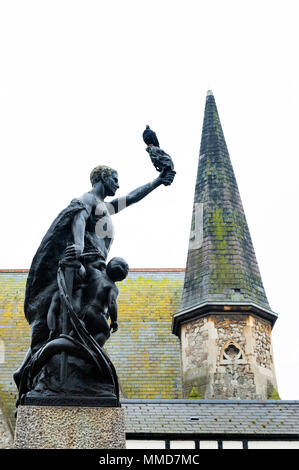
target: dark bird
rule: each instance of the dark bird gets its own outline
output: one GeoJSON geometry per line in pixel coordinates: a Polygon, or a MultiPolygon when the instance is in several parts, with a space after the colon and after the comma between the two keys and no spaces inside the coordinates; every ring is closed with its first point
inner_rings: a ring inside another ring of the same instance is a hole
{"type": "Polygon", "coordinates": [[[160,147],[159,142],[157,138],[156,133],[152,130],[150,128],[148,124],[146,127],[146,128],[143,133],[143,139],[147,146],[154,145],[152,146],[160,147]]]}

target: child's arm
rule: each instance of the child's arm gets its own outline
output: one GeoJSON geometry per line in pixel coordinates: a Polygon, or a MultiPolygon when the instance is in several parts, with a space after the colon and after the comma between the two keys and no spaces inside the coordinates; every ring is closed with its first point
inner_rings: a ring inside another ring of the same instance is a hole
{"type": "Polygon", "coordinates": [[[117,300],[118,292],[118,288],[114,285],[110,290],[108,296],[108,311],[111,321],[110,328],[114,334],[118,329],[117,316],[118,312],[118,308],[116,300],[117,300]]]}

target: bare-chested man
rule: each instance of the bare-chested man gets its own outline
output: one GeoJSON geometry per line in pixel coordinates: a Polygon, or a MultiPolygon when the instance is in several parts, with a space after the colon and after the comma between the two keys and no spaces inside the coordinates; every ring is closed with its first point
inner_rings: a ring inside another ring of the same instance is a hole
{"type": "Polygon", "coordinates": [[[87,252],[90,251],[97,252],[102,259],[106,259],[113,240],[114,233],[111,216],[126,208],[142,199],[155,189],[162,184],[167,185],[171,184],[175,175],[175,171],[170,171],[163,176],[159,175],[156,179],[134,190],[126,196],[115,199],[108,203],[104,200],[108,196],[114,196],[119,187],[118,180],[118,172],[106,166],[97,166],[91,173],[90,178],[93,188],[79,199],[84,203],[86,210],[78,213],[74,218],[72,225],[72,230],[74,243],[66,249],[67,259],[77,259],[82,255],[83,251],[87,252]]]}

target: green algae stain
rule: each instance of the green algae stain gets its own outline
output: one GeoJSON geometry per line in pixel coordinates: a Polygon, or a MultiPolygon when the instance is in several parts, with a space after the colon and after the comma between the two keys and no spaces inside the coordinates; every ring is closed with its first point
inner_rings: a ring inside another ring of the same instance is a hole
{"type": "Polygon", "coordinates": [[[217,248],[221,249],[225,249],[227,245],[225,238],[227,232],[226,223],[224,222],[223,215],[223,209],[218,207],[216,207],[212,216],[211,220],[212,226],[213,224],[215,237],[217,244],[217,248]]]}
{"type": "Polygon", "coordinates": [[[233,218],[235,231],[239,239],[243,240],[241,241],[246,241],[244,234],[244,231],[246,227],[246,220],[241,220],[239,211],[236,209],[234,209],[233,214],[233,218]]]}
{"type": "Polygon", "coordinates": [[[271,400],[281,400],[280,396],[279,396],[278,392],[270,381],[268,381],[267,386],[267,398],[271,400]]]}
{"type": "Polygon", "coordinates": [[[216,279],[217,277],[217,282],[215,282],[217,293],[221,293],[225,283],[231,279],[231,267],[229,261],[228,262],[227,244],[226,238],[227,230],[226,224],[223,217],[223,208],[216,207],[212,215],[211,220],[211,229],[213,233],[213,237],[215,248],[213,255],[213,268],[216,279]]]}
{"type": "Polygon", "coordinates": [[[216,107],[215,107],[213,111],[213,122],[215,126],[215,132],[218,137],[220,137],[222,133],[222,131],[219,116],[216,107]]]}
{"type": "Polygon", "coordinates": [[[230,263],[234,258],[235,251],[234,247],[228,245],[227,240],[229,239],[231,231],[234,230],[234,224],[232,220],[228,221],[224,220],[223,209],[216,206],[212,214],[210,222],[210,229],[214,245],[212,266],[214,274],[215,281],[213,285],[214,292],[222,294],[223,288],[233,288],[236,283],[236,279],[238,279],[238,285],[242,276],[241,266],[230,263]]]}
{"type": "Polygon", "coordinates": [[[198,389],[198,387],[194,386],[193,386],[191,391],[189,395],[189,399],[199,399],[200,397],[198,389]]]}

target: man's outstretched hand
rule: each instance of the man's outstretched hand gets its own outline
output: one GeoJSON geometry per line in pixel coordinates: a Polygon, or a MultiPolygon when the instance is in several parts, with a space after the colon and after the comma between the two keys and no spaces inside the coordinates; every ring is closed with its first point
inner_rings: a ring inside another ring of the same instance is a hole
{"type": "Polygon", "coordinates": [[[159,176],[160,179],[165,186],[172,184],[173,181],[176,173],[174,170],[168,170],[168,171],[164,173],[164,169],[159,176]]]}

